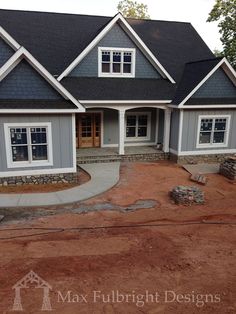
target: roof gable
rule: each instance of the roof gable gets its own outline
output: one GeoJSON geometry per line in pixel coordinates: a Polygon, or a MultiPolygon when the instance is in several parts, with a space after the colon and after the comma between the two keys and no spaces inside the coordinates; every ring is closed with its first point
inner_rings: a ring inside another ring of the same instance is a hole
{"type": "Polygon", "coordinates": [[[160,73],[153,66],[146,57],[140,50],[137,46],[121,27],[116,23],[98,43],[91,50],[84,58],[68,75],[74,77],[98,77],[99,75],[98,71],[99,55],[99,48],[103,47],[114,48],[134,48],[136,57],[135,58],[135,78],[161,78],[160,73]]]}
{"type": "MultiPolygon", "coordinates": [[[[101,31],[111,19],[112,17],[71,14],[40,12],[9,10],[0,10],[0,24],[45,67],[51,73],[59,76],[89,44],[101,31]]],[[[127,21],[146,45],[177,82],[180,80],[185,64],[192,61],[214,58],[213,54],[190,23],[166,21],[127,19],[127,21]]]]}
{"type": "Polygon", "coordinates": [[[145,55],[149,61],[158,71],[163,77],[168,79],[171,83],[175,83],[174,79],[170,75],[142,40],[120,13],[118,13],[101,31],[90,43],[78,56],[62,73],[58,78],[59,81],[70,73],[84,58],[99,42],[111,29],[116,23],[120,23],[119,24],[122,28],[132,39],[135,43],[145,55]]]}
{"type": "Polygon", "coordinates": [[[236,88],[234,84],[221,67],[215,71],[212,75],[192,96],[192,98],[236,98],[236,88]]]}
{"type": "Polygon", "coordinates": [[[233,83],[235,87],[236,83],[236,74],[235,72],[229,63],[226,58],[214,58],[216,59],[204,60],[190,63],[186,64],[181,80],[174,98],[173,100],[173,104],[177,105],[181,108],[200,88],[217,70],[221,67],[233,83]]]}
{"type": "Polygon", "coordinates": [[[12,70],[0,83],[0,99],[43,99],[58,100],[62,100],[63,98],[37,71],[28,64],[26,60],[22,59],[12,70]]]}
{"type": "MultiPolygon", "coordinates": [[[[27,65],[27,67],[26,68],[29,74],[29,67],[33,68],[44,80],[45,81],[49,84],[51,88],[65,99],[70,101],[74,104],[76,109],[77,108],[81,110],[81,111],[85,111],[84,107],[57,81],[29,52],[24,48],[22,46],[0,69],[0,84],[3,80],[3,85],[1,84],[3,87],[4,85],[4,80],[17,66],[24,59],[27,65]]],[[[29,84],[29,78],[25,83],[29,84]]],[[[4,88],[2,91],[3,95],[5,91],[5,89],[4,88]]],[[[19,84],[22,83],[20,79],[19,84]]],[[[42,83],[42,81],[39,82],[42,83]]],[[[11,80],[11,75],[10,78],[11,80]]]]}

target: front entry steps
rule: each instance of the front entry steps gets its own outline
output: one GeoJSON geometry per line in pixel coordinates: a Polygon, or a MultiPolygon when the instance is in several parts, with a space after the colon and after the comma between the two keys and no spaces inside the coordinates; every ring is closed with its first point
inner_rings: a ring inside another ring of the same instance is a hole
{"type": "Polygon", "coordinates": [[[137,148],[134,150],[126,150],[125,154],[123,155],[118,155],[116,151],[117,150],[107,152],[101,148],[100,147],[100,151],[91,149],[92,150],[87,150],[86,155],[83,150],[78,150],[77,153],[77,164],[83,164],[98,163],[105,162],[138,161],[148,161],[165,160],[169,159],[169,154],[159,150],[153,148],[147,149],[146,147],[143,151],[141,148],[138,151],[137,148]]]}

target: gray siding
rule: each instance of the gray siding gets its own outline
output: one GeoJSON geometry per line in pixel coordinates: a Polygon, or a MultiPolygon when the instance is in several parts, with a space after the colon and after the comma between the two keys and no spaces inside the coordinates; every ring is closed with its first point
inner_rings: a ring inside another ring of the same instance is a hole
{"type": "Polygon", "coordinates": [[[104,144],[117,144],[118,142],[118,110],[104,109],[103,114],[103,122],[104,140],[104,144]]]}
{"type": "Polygon", "coordinates": [[[52,86],[24,60],[23,60],[6,76],[0,84],[0,99],[62,99],[62,97],[52,86]]]}
{"type": "Polygon", "coordinates": [[[0,171],[18,171],[38,169],[68,168],[73,167],[73,162],[72,149],[73,145],[72,132],[72,115],[66,115],[6,115],[0,115],[0,171]],[[47,122],[51,122],[52,132],[53,158],[53,166],[44,167],[40,167],[14,168],[7,169],[6,153],[5,142],[4,127],[4,123],[24,123],[28,123],[47,122]]]}
{"type": "Polygon", "coordinates": [[[1,38],[0,39],[0,66],[1,68],[3,64],[14,54],[14,50],[1,38]]]}
{"type": "MultiPolygon", "coordinates": [[[[104,139],[104,143],[105,145],[114,144],[118,144],[118,111],[110,109],[101,109],[102,112],[103,110],[103,125],[104,139]]],[[[138,108],[136,109],[130,110],[127,112],[151,112],[151,139],[148,141],[140,141],[139,143],[155,142],[156,138],[156,109],[144,108],[140,109],[138,108]]],[[[137,141],[126,141],[127,145],[130,143],[137,143],[137,141]]],[[[96,109],[94,110],[98,110],[100,109],[96,109]]]]}
{"type": "Polygon", "coordinates": [[[160,75],[143,54],[139,49],[122,29],[117,23],[92,50],[81,62],[68,76],[93,77],[98,77],[98,47],[107,47],[128,48],[136,48],[136,63],[135,76],[138,78],[160,78],[160,75]]]}
{"type": "Polygon", "coordinates": [[[178,149],[179,130],[179,127],[180,111],[175,109],[172,112],[171,118],[171,122],[170,139],[170,148],[177,151],[178,149]]]}
{"type": "Polygon", "coordinates": [[[183,117],[183,123],[182,144],[182,148],[181,146],[182,151],[197,151],[206,150],[206,148],[196,148],[197,143],[198,121],[199,115],[231,115],[231,117],[229,139],[228,147],[222,148],[221,147],[217,148],[216,147],[212,148],[207,148],[207,150],[211,150],[234,149],[236,148],[236,110],[228,109],[230,110],[184,110],[183,117]]]}
{"type": "Polygon", "coordinates": [[[236,88],[233,84],[232,82],[221,68],[220,68],[208,79],[192,97],[193,98],[217,98],[232,97],[236,97],[236,88]]]}

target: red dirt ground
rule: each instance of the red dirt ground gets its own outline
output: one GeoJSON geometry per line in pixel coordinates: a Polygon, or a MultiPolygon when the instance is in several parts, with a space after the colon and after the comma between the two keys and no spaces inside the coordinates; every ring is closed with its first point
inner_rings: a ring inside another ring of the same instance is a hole
{"type": "MultiPolygon", "coordinates": [[[[57,314],[101,314],[134,314],[138,313],[155,314],[236,313],[236,255],[235,251],[236,235],[235,225],[236,221],[236,187],[220,175],[210,175],[207,186],[199,186],[206,192],[206,204],[187,207],[177,206],[169,198],[168,193],[174,185],[184,184],[193,185],[189,180],[189,174],[177,165],[165,162],[157,163],[126,163],[122,165],[120,182],[111,190],[84,203],[65,206],[65,212],[55,215],[42,217],[32,220],[2,224],[0,238],[26,235],[24,237],[6,240],[1,239],[0,262],[0,313],[11,313],[14,296],[13,285],[32,269],[52,286],[50,294],[52,307],[57,314]],[[91,206],[108,203],[126,207],[138,200],[154,200],[158,203],[152,208],[126,212],[111,210],[92,211],[84,214],[71,213],[70,209],[85,205],[91,206]],[[147,224],[152,225],[169,224],[165,226],[156,226],[69,230],[58,232],[48,229],[48,234],[29,236],[46,230],[32,230],[10,231],[6,229],[27,227],[58,228],[134,225],[147,224]],[[203,220],[210,222],[224,222],[228,224],[200,224],[178,225],[182,222],[198,222],[203,220]],[[102,301],[101,294],[110,295],[119,291],[120,299],[108,302],[107,296],[102,301]],[[131,295],[127,302],[121,300],[121,295],[131,295]],[[67,291],[71,291],[71,298],[66,297],[67,291]],[[98,298],[94,300],[94,293],[100,294],[98,298]],[[66,298],[63,303],[60,296],[66,298]]],[[[42,299],[42,290],[33,289],[22,289],[22,304],[26,313],[41,313],[42,299]]]]}

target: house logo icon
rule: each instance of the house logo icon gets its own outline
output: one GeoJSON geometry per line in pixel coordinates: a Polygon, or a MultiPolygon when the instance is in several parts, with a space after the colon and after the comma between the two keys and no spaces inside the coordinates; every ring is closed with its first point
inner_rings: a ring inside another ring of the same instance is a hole
{"type": "Polygon", "coordinates": [[[52,288],[48,283],[38,276],[35,272],[31,270],[31,271],[15,284],[12,288],[15,292],[15,296],[12,311],[23,311],[23,309],[21,297],[21,289],[25,289],[30,288],[30,285],[34,285],[34,288],[38,288],[43,289],[43,295],[41,311],[52,311],[51,302],[50,303],[49,291],[53,289],[52,288]]]}

